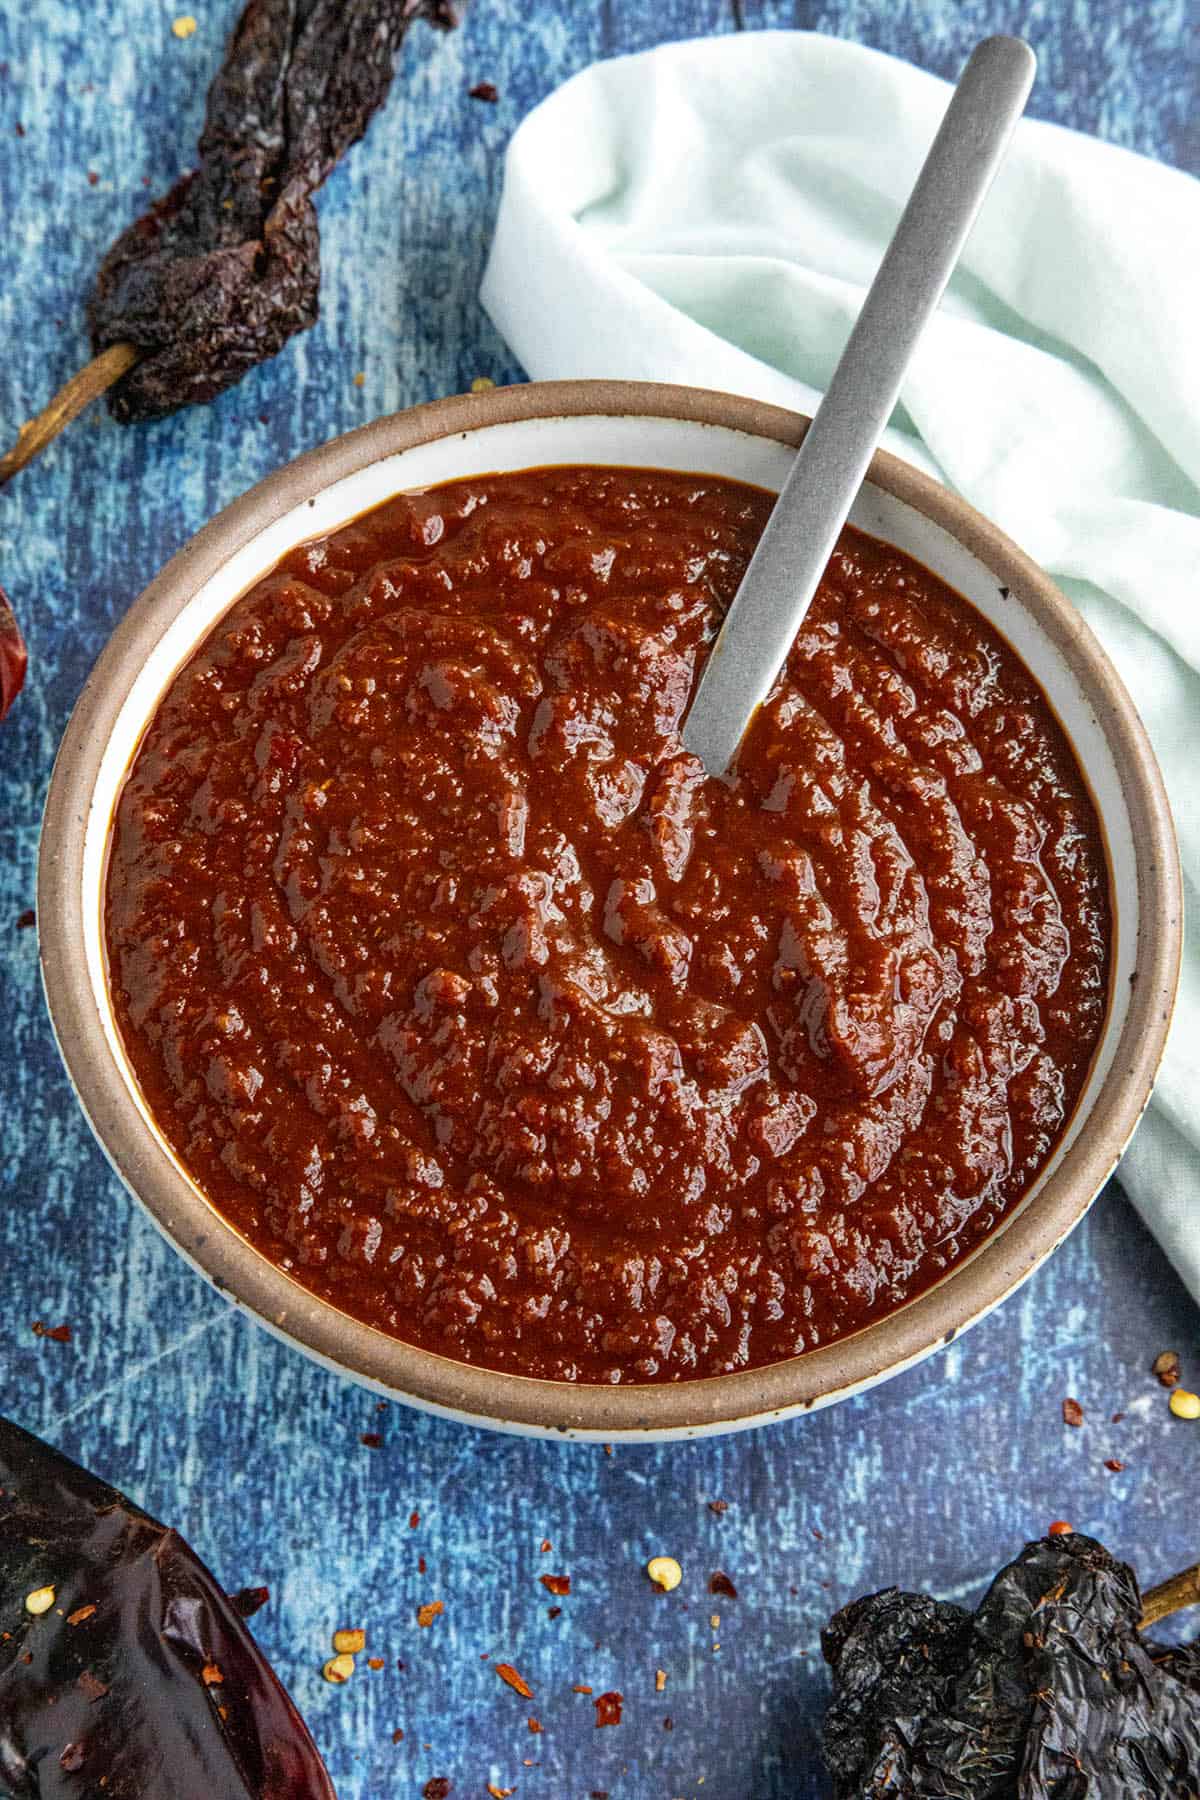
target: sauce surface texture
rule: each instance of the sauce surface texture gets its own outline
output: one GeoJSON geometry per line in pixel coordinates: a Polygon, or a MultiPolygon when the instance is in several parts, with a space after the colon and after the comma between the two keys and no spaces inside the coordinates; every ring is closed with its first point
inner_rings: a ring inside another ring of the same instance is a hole
{"type": "Polygon", "coordinates": [[[229,612],[174,680],[139,750],[116,810],[107,889],[106,937],[119,1025],[143,1092],[168,1139],[214,1205],[266,1256],[355,1317],[457,1359],[564,1380],[627,1382],[713,1375],[810,1350],[892,1309],[950,1268],[1020,1199],[1054,1147],[1084,1080],[1105,1017],[1110,929],[1106,865],[1095,814],[1067,742],[1025,667],[971,607],[911,558],[847,529],[773,696],[755,720],[730,783],[708,780],[678,738],[694,681],[772,504],[762,491],[710,477],[581,467],[485,477],[398,499],[292,554],[229,612]]]}

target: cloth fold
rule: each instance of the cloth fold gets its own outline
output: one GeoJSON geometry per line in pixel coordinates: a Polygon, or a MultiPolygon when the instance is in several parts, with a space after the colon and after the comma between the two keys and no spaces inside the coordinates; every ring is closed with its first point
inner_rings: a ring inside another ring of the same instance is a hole
{"type": "MultiPolygon", "coordinates": [[[[1057,125],[1024,120],[907,379],[885,445],[960,492],[1040,562],[1079,606],[1121,672],[1154,742],[1174,809],[1190,909],[1179,1009],[1156,1095],[1120,1168],[1120,1181],[1200,1302],[1200,929],[1200,789],[1193,771],[1200,743],[1200,181],[1057,125]]],[[[522,122],[508,150],[503,198],[481,297],[491,317],[533,379],[598,376],[678,381],[743,393],[809,412],[815,408],[949,99],[946,82],[851,42],[809,33],[763,32],[687,42],[593,66],[563,85],[522,122]]]]}

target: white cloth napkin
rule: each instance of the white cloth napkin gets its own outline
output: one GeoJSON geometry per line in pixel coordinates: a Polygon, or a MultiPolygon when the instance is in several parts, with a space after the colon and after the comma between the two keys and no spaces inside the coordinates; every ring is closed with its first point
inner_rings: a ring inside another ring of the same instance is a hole
{"type": "MultiPolygon", "coordinates": [[[[998,523],[1070,593],[1119,667],[1154,741],[1174,807],[1192,915],[1176,1024],[1153,1102],[1120,1168],[1122,1183],[1200,1301],[1200,850],[1200,182],[1166,167],[1053,125],[1023,120],[945,301],[911,368],[887,445],[932,472],[998,523]]],[[[482,294],[486,310],[532,377],[642,377],[720,388],[813,411],[948,101],[948,84],[909,65],[843,40],[808,33],[762,32],[683,43],[593,66],[556,91],[519,126],[508,153],[503,198],[482,294]]]]}

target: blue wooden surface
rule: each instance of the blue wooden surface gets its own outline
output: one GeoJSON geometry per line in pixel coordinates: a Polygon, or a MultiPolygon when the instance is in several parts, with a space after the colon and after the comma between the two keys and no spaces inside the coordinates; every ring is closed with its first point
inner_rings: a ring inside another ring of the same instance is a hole
{"type": "MultiPolygon", "coordinates": [[[[940,1357],[862,1400],[781,1428],[699,1445],[615,1449],[506,1440],[389,1409],[268,1339],[199,1284],[144,1222],[95,1149],[58,1064],[39,991],[34,934],[16,923],[33,901],[37,822],[54,748],[84,676],[117,616],[166,557],[221,505],[292,454],[380,412],[465,387],[474,375],[517,376],[475,300],[507,135],[532,102],[594,57],[703,31],[797,24],[857,37],[951,75],[985,30],[1022,29],[1042,57],[1032,110],[1195,169],[1198,36],[1191,0],[899,0],[659,0],[477,0],[453,38],[412,33],[390,107],[321,198],[325,267],[321,324],[214,407],[125,432],[96,412],[0,497],[0,577],[23,611],[33,663],[27,692],[0,734],[0,1409],[98,1469],[186,1533],[229,1586],[266,1580],[274,1596],[255,1627],[312,1724],[344,1800],[417,1795],[431,1775],[451,1777],[456,1795],[484,1795],[489,1780],[522,1796],[758,1800],[822,1794],[814,1740],[825,1696],[817,1629],[834,1604],[892,1579],[969,1597],[999,1562],[1058,1515],[1097,1533],[1157,1578],[1200,1553],[1195,1497],[1200,1434],[1171,1422],[1147,1364],[1169,1345],[1200,1375],[1200,1315],[1114,1188],[1050,1265],[997,1315],[940,1357]],[[331,1629],[362,1622],[386,1667],[334,1690],[319,1679],[331,1629]],[[650,1592],[641,1564],[659,1550],[679,1557],[686,1578],[670,1599],[650,1592]],[[579,1682],[626,1695],[623,1724],[599,1732],[579,1682]],[[528,1705],[502,1684],[486,1657],[515,1663],[536,1691],[528,1705]],[[573,1591],[552,1621],[542,1573],[570,1573],[573,1591]],[[34,1337],[32,1320],[71,1321],[70,1345],[34,1337]],[[736,1602],[710,1600],[706,1581],[719,1568],[739,1586],[736,1602]],[[1066,1393],[1088,1409],[1082,1431],[1060,1423],[1066,1393]],[[500,86],[496,107],[466,98],[481,78],[500,86]],[[421,1631],[416,1606],[438,1598],[445,1614],[421,1631]]],[[[100,250],[147,197],[187,164],[234,0],[191,0],[199,29],[184,42],[169,31],[183,0],[113,0],[98,9],[32,0],[0,7],[0,439],[86,356],[80,302],[100,250]]]]}

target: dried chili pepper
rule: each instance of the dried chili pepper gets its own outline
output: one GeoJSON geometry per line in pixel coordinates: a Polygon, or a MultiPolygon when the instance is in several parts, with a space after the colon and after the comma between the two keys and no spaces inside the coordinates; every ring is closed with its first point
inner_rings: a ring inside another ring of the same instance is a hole
{"type": "Polygon", "coordinates": [[[1074,1533],[1036,1540],[1000,1573],[975,1614],[923,1595],[892,1589],[857,1600],[834,1616],[821,1639],[834,1675],[835,1695],[825,1723],[823,1751],[837,1800],[887,1796],[965,1800],[1126,1800],[1136,1795],[1185,1798],[1200,1784],[1200,1650],[1157,1647],[1138,1636],[1143,1607],[1134,1572],[1089,1537],[1074,1533]]]}
{"type": "Polygon", "coordinates": [[[419,17],[444,28],[456,22],[448,0],[249,0],[209,93],[198,169],[179,180],[165,198],[119,236],[102,263],[87,311],[94,351],[130,342],[140,359],[109,393],[110,410],[123,422],[159,417],[189,403],[209,401],[315,321],[318,313],[319,229],[312,196],[388,95],[397,50],[410,24],[419,17]]]}
{"type": "Polygon", "coordinates": [[[4,590],[0,587],[0,721],[4,718],[23,685],[27,666],[27,652],[23,637],[14,612],[4,590]]]}
{"type": "Polygon", "coordinates": [[[110,1487],[13,1425],[0,1419],[0,1792],[25,1800],[63,1800],[69,1795],[101,1793],[109,1800],[332,1800],[335,1793],[307,1729],[226,1595],[184,1541],[110,1487]],[[35,1617],[26,1606],[27,1597],[48,1585],[55,1602],[35,1617]]]}

